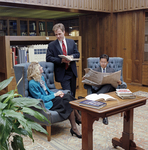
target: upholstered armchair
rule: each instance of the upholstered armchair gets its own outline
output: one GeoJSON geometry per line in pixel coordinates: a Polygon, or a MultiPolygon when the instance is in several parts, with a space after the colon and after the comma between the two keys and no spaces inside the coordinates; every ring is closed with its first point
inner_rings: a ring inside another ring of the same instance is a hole
{"type": "MultiPolygon", "coordinates": [[[[42,125],[46,125],[46,128],[49,135],[48,136],[48,141],[52,140],[51,139],[51,124],[58,122],[63,121],[63,117],[62,119],[56,111],[47,110],[46,108],[45,108],[43,100],[39,99],[37,99],[41,102],[39,103],[42,108],[44,108],[44,110],[40,110],[35,108],[31,108],[39,112],[45,116],[50,122],[50,125],[47,121],[43,122],[40,121],[36,119],[37,118],[25,114],[27,117],[42,125]]],[[[31,97],[31,95],[29,93],[27,75],[27,70],[30,63],[21,63],[23,64],[18,64],[14,66],[14,69],[16,81],[17,82],[23,77],[21,81],[18,86],[18,93],[22,95],[24,97],[31,97]]],[[[49,62],[39,62],[39,63],[43,68],[43,75],[47,84],[48,88],[54,92],[56,92],[59,90],[55,88],[54,81],[54,64],[49,62]]],[[[69,93],[70,95],[70,91],[68,90],[61,90],[65,93],[69,93]]]]}
{"type": "MultiPolygon", "coordinates": [[[[123,81],[123,76],[122,72],[123,62],[123,58],[117,57],[110,57],[109,60],[108,66],[112,68],[116,71],[122,70],[121,71],[121,76],[120,81],[121,79],[122,83],[121,85],[116,88],[118,89],[122,89],[120,88],[124,89],[127,88],[127,84],[123,81]]],[[[98,68],[100,65],[100,58],[98,57],[89,57],[91,58],[87,58],[87,68],[91,68],[92,69],[98,68]]],[[[85,84],[84,83],[84,88],[87,89],[87,94],[89,94],[87,95],[92,94],[92,86],[85,84]]]]}

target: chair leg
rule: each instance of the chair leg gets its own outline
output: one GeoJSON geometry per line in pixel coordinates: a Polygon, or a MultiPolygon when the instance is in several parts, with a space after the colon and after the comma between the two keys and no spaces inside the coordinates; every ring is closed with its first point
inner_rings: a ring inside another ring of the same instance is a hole
{"type": "Polygon", "coordinates": [[[47,138],[48,142],[49,141],[51,140],[51,126],[46,126],[46,129],[48,133],[47,138]]]}

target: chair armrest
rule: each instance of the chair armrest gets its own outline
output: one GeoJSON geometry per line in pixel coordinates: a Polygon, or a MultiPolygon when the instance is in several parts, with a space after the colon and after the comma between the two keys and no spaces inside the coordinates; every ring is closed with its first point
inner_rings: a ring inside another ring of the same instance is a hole
{"type": "Polygon", "coordinates": [[[51,91],[56,93],[57,92],[60,90],[61,91],[65,94],[71,94],[71,91],[69,90],[55,89],[50,89],[51,91]]]}
{"type": "Polygon", "coordinates": [[[117,89],[126,89],[127,88],[127,84],[123,81],[122,80],[122,84],[117,87],[117,89]]]}
{"type": "Polygon", "coordinates": [[[92,86],[87,84],[84,84],[84,88],[87,89],[87,95],[92,94],[92,86]]]}

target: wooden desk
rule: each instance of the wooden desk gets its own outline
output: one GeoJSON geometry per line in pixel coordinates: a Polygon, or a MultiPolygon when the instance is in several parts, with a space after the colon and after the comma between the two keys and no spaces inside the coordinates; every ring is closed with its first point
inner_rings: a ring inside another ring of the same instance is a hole
{"type": "Polygon", "coordinates": [[[117,101],[107,101],[107,106],[104,107],[98,110],[98,109],[91,108],[89,107],[79,106],[79,102],[83,100],[85,100],[84,99],[73,101],[70,102],[70,103],[72,107],[73,108],[81,111],[82,121],[82,149],[85,150],[93,150],[93,131],[92,126],[93,128],[93,122],[101,117],[103,118],[106,117],[117,114],[118,113],[124,112],[124,116],[123,127],[122,137],[120,139],[114,138],[112,139],[112,143],[114,147],[120,146],[126,150],[143,150],[143,149],[137,146],[133,140],[133,118],[134,108],[141,106],[146,104],[146,100],[147,98],[139,96],[135,96],[137,97],[134,99],[129,99],[123,100],[116,96],[115,92],[108,93],[108,94],[118,99],[117,101]]]}

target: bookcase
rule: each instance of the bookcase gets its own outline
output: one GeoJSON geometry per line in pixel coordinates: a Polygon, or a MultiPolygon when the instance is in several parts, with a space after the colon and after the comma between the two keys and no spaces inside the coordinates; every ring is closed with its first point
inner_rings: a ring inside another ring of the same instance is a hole
{"type": "MultiPolygon", "coordinates": [[[[5,93],[15,88],[16,84],[14,72],[13,68],[11,66],[12,61],[10,53],[10,46],[19,45],[24,45],[41,44],[47,44],[54,40],[56,40],[56,37],[54,36],[0,36],[0,61],[1,59],[0,68],[0,82],[4,80],[10,78],[8,77],[14,76],[13,80],[9,85],[9,86],[4,89],[5,90],[0,91],[0,95],[1,94],[5,93]]],[[[77,62],[76,62],[78,74],[77,85],[80,89],[82,86],[82,82],[81,84],[82,78],[82,51],[81,40],[81,36],[76,36],[74,37],[70,36],[66,36],[66,38],[73,39],[77,44],[78,50],[80,53],[80,60],[77,62]]],[[[56,89],[57,88],[59,88],[59,84],[55,82],[56,89]]]]}

